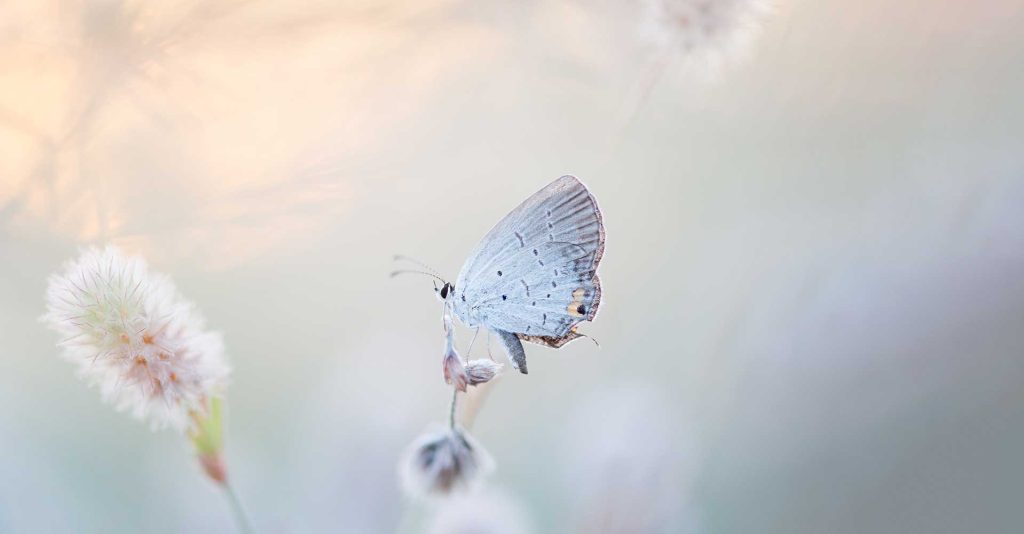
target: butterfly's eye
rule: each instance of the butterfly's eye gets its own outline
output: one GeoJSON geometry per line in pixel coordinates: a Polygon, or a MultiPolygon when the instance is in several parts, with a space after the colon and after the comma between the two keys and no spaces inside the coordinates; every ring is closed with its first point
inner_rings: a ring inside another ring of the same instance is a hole
{"type": "Polygon", "coordinates": [[[451,287],[449,283],[445,283],[443,287],[441,288],[440,292],[440,296],[442,299],[446,299],[448,294],[451,287]]]}

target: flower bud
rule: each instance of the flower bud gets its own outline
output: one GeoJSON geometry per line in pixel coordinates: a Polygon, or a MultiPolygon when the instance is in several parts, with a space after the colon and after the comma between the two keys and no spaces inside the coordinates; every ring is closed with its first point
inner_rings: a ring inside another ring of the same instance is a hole
{"type": "Polygon", "coordinates": [[[475,386],[489,382],[502,371],[503,365],[488,359],[470,360],[465,367],[465,371],[468,385],[475,386]]]}
{"type": "Polygon", "coordinates": [[[192,412],[193,425],[188,434],[194,447],[196,456],[203,470],[214,482],[223,485],[227,483],[227,470],[223,458],[223,420],[222,401],[218,398],[212,398],[207,404],[205,412],[192,412]]]}
{"type": "Polygon", "coordinates": [[[467,375],[466,370],[459,355],[455,350],[450,348],[446,353],[443,360],[443,376],[446,383],[452,385],[461,392],[465,392],[470,379],[467,375]]]}

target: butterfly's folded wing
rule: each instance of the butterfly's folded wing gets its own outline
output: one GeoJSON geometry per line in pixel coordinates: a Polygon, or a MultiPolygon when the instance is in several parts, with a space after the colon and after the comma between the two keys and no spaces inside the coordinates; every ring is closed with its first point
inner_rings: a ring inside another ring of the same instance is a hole
{"type": "Polygon", "coordinates": [[[511,333],[524,340],[557,347],[580,336],[574,332],[577,323],[595,318],[601,299],[601,287],[596,271],[604,250],[605,232],[597,202],[584,185],[574,176],[563,176],[530,197],[498,223],[482,240],[462,270],[456,283],[456,310],[494,331],[511,333]]]}

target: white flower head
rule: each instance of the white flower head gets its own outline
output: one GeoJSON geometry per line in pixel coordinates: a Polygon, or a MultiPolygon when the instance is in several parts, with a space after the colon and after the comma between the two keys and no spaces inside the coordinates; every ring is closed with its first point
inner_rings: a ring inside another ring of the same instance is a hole
{"type": "Polygon", "coordinates": [[[770,4],[769,0],[643,0],[647,20],[643,27],[643,34],[652,44],[685,61],[699,64],[711,74],[725,61],[743,52],[759,28],[761,19],[769,10],[770,4]]]}
{"type": "Polygon", "coordinates": [[[47,312],[42,319],[65,338],[60,343],[64,357],[78,365],[80,375],[91,384],[99,386],[104,398],[120,410],[129,410],[137,417],[147,419],[154,430],[170,426],[180,430],[190,429],[193,417],[205,415],[209,399],[223,394],[229,372],[220,335],[206,330],[203,318],[191,303],[183,299],[168,277],[149,272],[142,258],[124,256],[114,247],[89,250],[67,265],[63,273],[51,276],[47,293],[47,312]]]}
{"type": "Polygon", "coordinates": [[[453,428],[447,428],[442,431],[428,432],[416,440],[406,452],[400,464],[400,472],[404,488],[408,494],[414,497],[424,497],[476,489],[483,478],[494,470],[494,462],[490,456],[479,444],[463,431],[453,428]]]}

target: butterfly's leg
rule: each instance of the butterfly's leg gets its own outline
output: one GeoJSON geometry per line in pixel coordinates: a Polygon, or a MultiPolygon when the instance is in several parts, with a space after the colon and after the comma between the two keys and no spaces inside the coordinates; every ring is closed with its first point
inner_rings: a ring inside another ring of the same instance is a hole
{"type": "Polygon", "coordinates": [[[442,300],[442,325],[443,331],[446,335],[448,334],[449,322],[448,317],[446,316],[448,312],[447,307],[447,303],[442,300]]]}
{"type": "Polygon", "coordinates": [[[468,349],[467,348],[466,356],[466,360],[470,359],[471,355],[472,348],[479,333],[480,327],[477,327],[474,332],[474,334],[468,349]]]}

